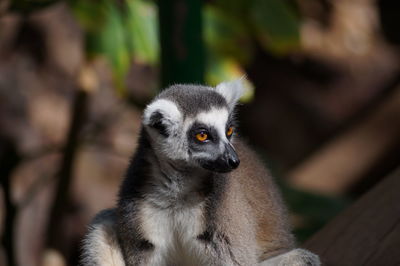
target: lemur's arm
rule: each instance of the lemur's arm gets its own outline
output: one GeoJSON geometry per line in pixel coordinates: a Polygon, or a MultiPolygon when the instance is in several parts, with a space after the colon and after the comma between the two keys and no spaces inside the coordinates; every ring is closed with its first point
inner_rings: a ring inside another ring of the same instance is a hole
{"type": "Polygon", "coordinates": [[[123,256],[118,242],[116,230],[116,220],[115,209],[109,209],[101,212],[95,217],[89,228],[88,234],[86,236],[84,241],[82,257],[82,264],[86,266],[125,266],[123,256]]]}
{"type": "Polygon", "coordinates": [[[153,244],[146,240],[141,232],[137,218],[137,211],[138,213],[137,203],[133,200],[128,199],[126,200],[121,200],[118,205],[117,209],[118,213],[118,218],[116,230],[119,237],[119,241],[121,248],[121,252],[125,261],[125,266],[142,265],[147,265],[146,258],[146,254],[154,249],[153,244]]]}
{"type": "Polygon", "coordinates": [[[314,254],[307,250],[298,248],[282,254],[271,258],[261,262],[259,266],[317,266],[321,265],[320,261],[318,256],[314,254]]]}

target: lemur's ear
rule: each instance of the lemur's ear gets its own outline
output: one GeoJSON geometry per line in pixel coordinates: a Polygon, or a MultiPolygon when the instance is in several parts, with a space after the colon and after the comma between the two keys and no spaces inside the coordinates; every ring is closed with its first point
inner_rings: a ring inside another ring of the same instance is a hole
{"type": "Polygon", "coordinates": [[[143,124],[150,127],[155,129],[163,136],[167,137],[177,129],[178,131],[182,116],[181,113],[177,107],[174,103],[168,100],[164,99],[159,99],[149,104],[144,111],[143,120],[143,124]]]}
{"type": "Polygon", "coordinates": [[[216,86],[216,91],[223,96],[226,100],[231,110],[232,109],[233,109],[237,102],[244,93],[244,87],[243,82],[245,78],[243,76],[242,78],[232,81],[220,83],[220,84],[216,86]]]}

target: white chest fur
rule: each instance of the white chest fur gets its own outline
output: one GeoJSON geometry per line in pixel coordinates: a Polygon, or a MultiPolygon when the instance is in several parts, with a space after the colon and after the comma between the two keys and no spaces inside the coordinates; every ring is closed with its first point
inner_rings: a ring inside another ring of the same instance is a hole
{"type": "Polygon", "coordinates": [[[204,225],[203,210],[204,204],[202,203],[195,206],[172,209],[171,208],[161,209],[145,203],[141,209],[141,224],[144,235],[155,247],[148,261],[147,265],[161,266],[170,265],[207,265],[207,246],[196,238],[201,234],[204,230],[204,225]]]}

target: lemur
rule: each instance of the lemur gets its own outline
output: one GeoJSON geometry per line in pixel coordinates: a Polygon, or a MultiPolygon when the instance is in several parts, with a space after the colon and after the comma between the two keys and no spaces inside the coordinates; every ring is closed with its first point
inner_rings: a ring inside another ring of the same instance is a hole
{"type": "Polygon", "coordinates": [[[174,85],[161,92],[144,110],[141,133],[138,142],[138,147],[128,168],[126,176],[121,186],[116,208],[102,211],[95,218],[91,224],[83,246],[83,265],[104,266],[108,265],[119,266],[149,265],[154,266],[206,266],[241,265],[245,266],[290,265],[320,265],[318,256],[306,250],[294,247],[294,238],[290,232],[287,214],[279,192],[269,173],[251,149],[236,136],[235,107],[243,92],[242,80],[221,83],[215,87],[195,85],[174,85]]]}

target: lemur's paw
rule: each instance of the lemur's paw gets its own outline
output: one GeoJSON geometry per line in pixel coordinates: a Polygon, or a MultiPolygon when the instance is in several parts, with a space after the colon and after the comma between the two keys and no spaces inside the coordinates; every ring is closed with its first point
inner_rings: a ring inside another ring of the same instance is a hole
{"type": "Polygon", "coordinates": [[[318,256],[307,250],[303,249],[295,249],[277,256],[271,258],[261,263],[260,266],[320,266],[321,264],[318,256]]]}
{"type": "Polygon", "coordinates": [[[303,249],[295,249],[291,251],[281,255],[283,257],[282,258],[277,265],[280,266],[320,266],[321,264],[318,256],[311,252],[307,250],[303,249]]]}

